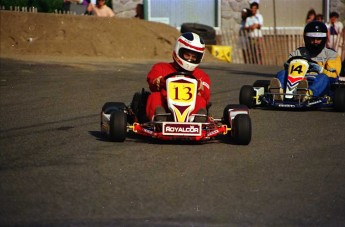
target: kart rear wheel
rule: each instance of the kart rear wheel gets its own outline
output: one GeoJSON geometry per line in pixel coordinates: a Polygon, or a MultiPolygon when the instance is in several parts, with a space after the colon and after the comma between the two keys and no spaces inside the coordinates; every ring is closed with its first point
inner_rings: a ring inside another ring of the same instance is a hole
{"type": "Polygon", "coordinates": [[[334,97],[334,109],[339,112],[345,112],[345,87],[339,87],[335,90],[334,97]]]}
{"type": "Polygon", "coordinates": [[[239,114],[235,116],[232,123],[231,136],[235,143],[239,144],[240,145],[247,145],[250,143],[251,139],[252,131],[251,120],[248,114],[239,114]]]}
{"type": "Polygon", "coordinates": [[[249,85],[243,85],[240,91],[239,99],[239,103],[245,105],[249,108],[253,108],[255,106],[255,102],[254,98],[255,92],[253,88],[253,86],[249,85]]]}
{"type": "Polygon", "coordinates": [[[109,137],[111,141],[118,142],[122,142],[125,140],[127,132],[127,114],[120,110],[116,110],[111,113],[109,125],[109,137]]]}
{"type": "Polygon", "coordinates": [[[142,92],[136,92],[133,97],[132,101],[130,105],[131,108],[137,118],[140,124],[141,123],[147,122],[149,121],[146,115],[146,108],[148,96],[150,95],[150,92],[146,91],[143,88],[142,92]]]}

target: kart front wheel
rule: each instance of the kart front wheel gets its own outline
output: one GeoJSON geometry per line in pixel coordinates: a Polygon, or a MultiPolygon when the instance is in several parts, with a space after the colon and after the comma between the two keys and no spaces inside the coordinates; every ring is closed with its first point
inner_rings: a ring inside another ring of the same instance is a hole
{"type": "Polygon", "coordinates": [[[251,139],[252,131],[251,120],[248,114],[240,114],[236,115],[234,119],[233,119],[231,131],[231,136],[235,143],[242,145],[247,145],[250,143],[251,139]]]}
{"type": "Polygon", "coordinates": [[[255,102],[254,98],[255,92],[253,86],[248,85],[244,85],[244,87],[243,85],[240,91],[239,100],[239,102],[240,104],[245,105],[249,108],[253,108],[255,106],[255,102]]]}
{"type": "Polygon", "coordinates": [[[116,110],[111,113],[109,125],[109,137],[111,141],[118,142],[122,142],[125,140],[127,132],[127,114],[120,110],[116,110]]]}
{"type": "Polygon", "coordinates": [[[335,90],[334,97],[334,109],[339,112],[345,112],[345,87],[339,87],[335,90]]]}
{"type": "Polygon", "coordinates": [[[108,114],[115,110],[123,110],[127,107],[126,106],[123,102],[107,102],[103,105],[102,109],[102,113],[103,112],[106,114],[108,114]]]}
{"type": "Polygon", "coordinates": [[[102,113],[100,119],[100,123],[101,131],[102,133],[106,133],[105,127],[108,127],[104,125],[106,124],[107,126],[108,122],[109,121],[104,122],[103,115],[104,114],[110,114],[114,111],[119,110],[124,111],[126,109],[126,105],[124,103],[120,102],[106,102],[102,107],[101,111],[102,113]]]}

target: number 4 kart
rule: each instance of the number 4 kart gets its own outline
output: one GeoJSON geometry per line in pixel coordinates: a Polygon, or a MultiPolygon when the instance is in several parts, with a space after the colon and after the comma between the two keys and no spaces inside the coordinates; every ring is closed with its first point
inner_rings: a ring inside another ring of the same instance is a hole
{"type": "Polygon", "coordinates": [[[331,85],[330,90],[326,95],[318,96],[309,96],[305,99],[307,89],[302,86],[298,86],[303,82],[311,85],[315,78],[315,72],[313,72],[313,67],[310,67],[311,63],[317,63],[313,61],[296,55],[288,60],[289,65],[288,71],[288,75],[283,92],[279,91],[281,87],[270,87],[270,80],[256,80],[253,85],[245,85],[241,87],[239,98],[239,103],[250,108],[259,107],[281,108],[290,109],[311,109],[332,108],[336,111],[341,112],[345,112],[345,85],[344,81],[338,81],[332,84],[331,85]]]}

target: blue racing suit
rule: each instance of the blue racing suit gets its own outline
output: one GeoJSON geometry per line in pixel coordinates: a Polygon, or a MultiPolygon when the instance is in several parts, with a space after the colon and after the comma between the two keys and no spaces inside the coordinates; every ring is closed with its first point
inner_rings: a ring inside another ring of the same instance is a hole
{"type": "MultiPolygon", "coordinates": [[[[341,69],[341,60],[339,55],[333,49],[325,48],[320,52],[317,56],[313,57],[309,54],[308,50],[304,47],[301,47],[290,53],[289,58],[296,56],[300,56],[316,61],[318,65],[323,67],[323,71],[319,74],[315,75],[315,77],[312,83],[309,88],[312,92],[313,96],[321,96],[329,93],[330,88],[330,84],[335,82],[338,80],[341,69]]],[[[283,70],[278,72],[276,77],[279,79],[283,89],[285,89],[286,85],[287,75],[287,70],[283,70]]]]}

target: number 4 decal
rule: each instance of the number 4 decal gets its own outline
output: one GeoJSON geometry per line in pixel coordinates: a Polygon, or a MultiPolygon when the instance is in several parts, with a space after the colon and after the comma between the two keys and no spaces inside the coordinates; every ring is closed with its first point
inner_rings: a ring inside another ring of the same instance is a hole
{"type": "Polygon", "coordinates": [[[291,75],[295,70],[295,72],[299,72],[297,73],[299,74],[303,73],[302,69],[302,65],[298,65],[296,68],[295,65],[292,65],[290,73],[291,75]]]}

